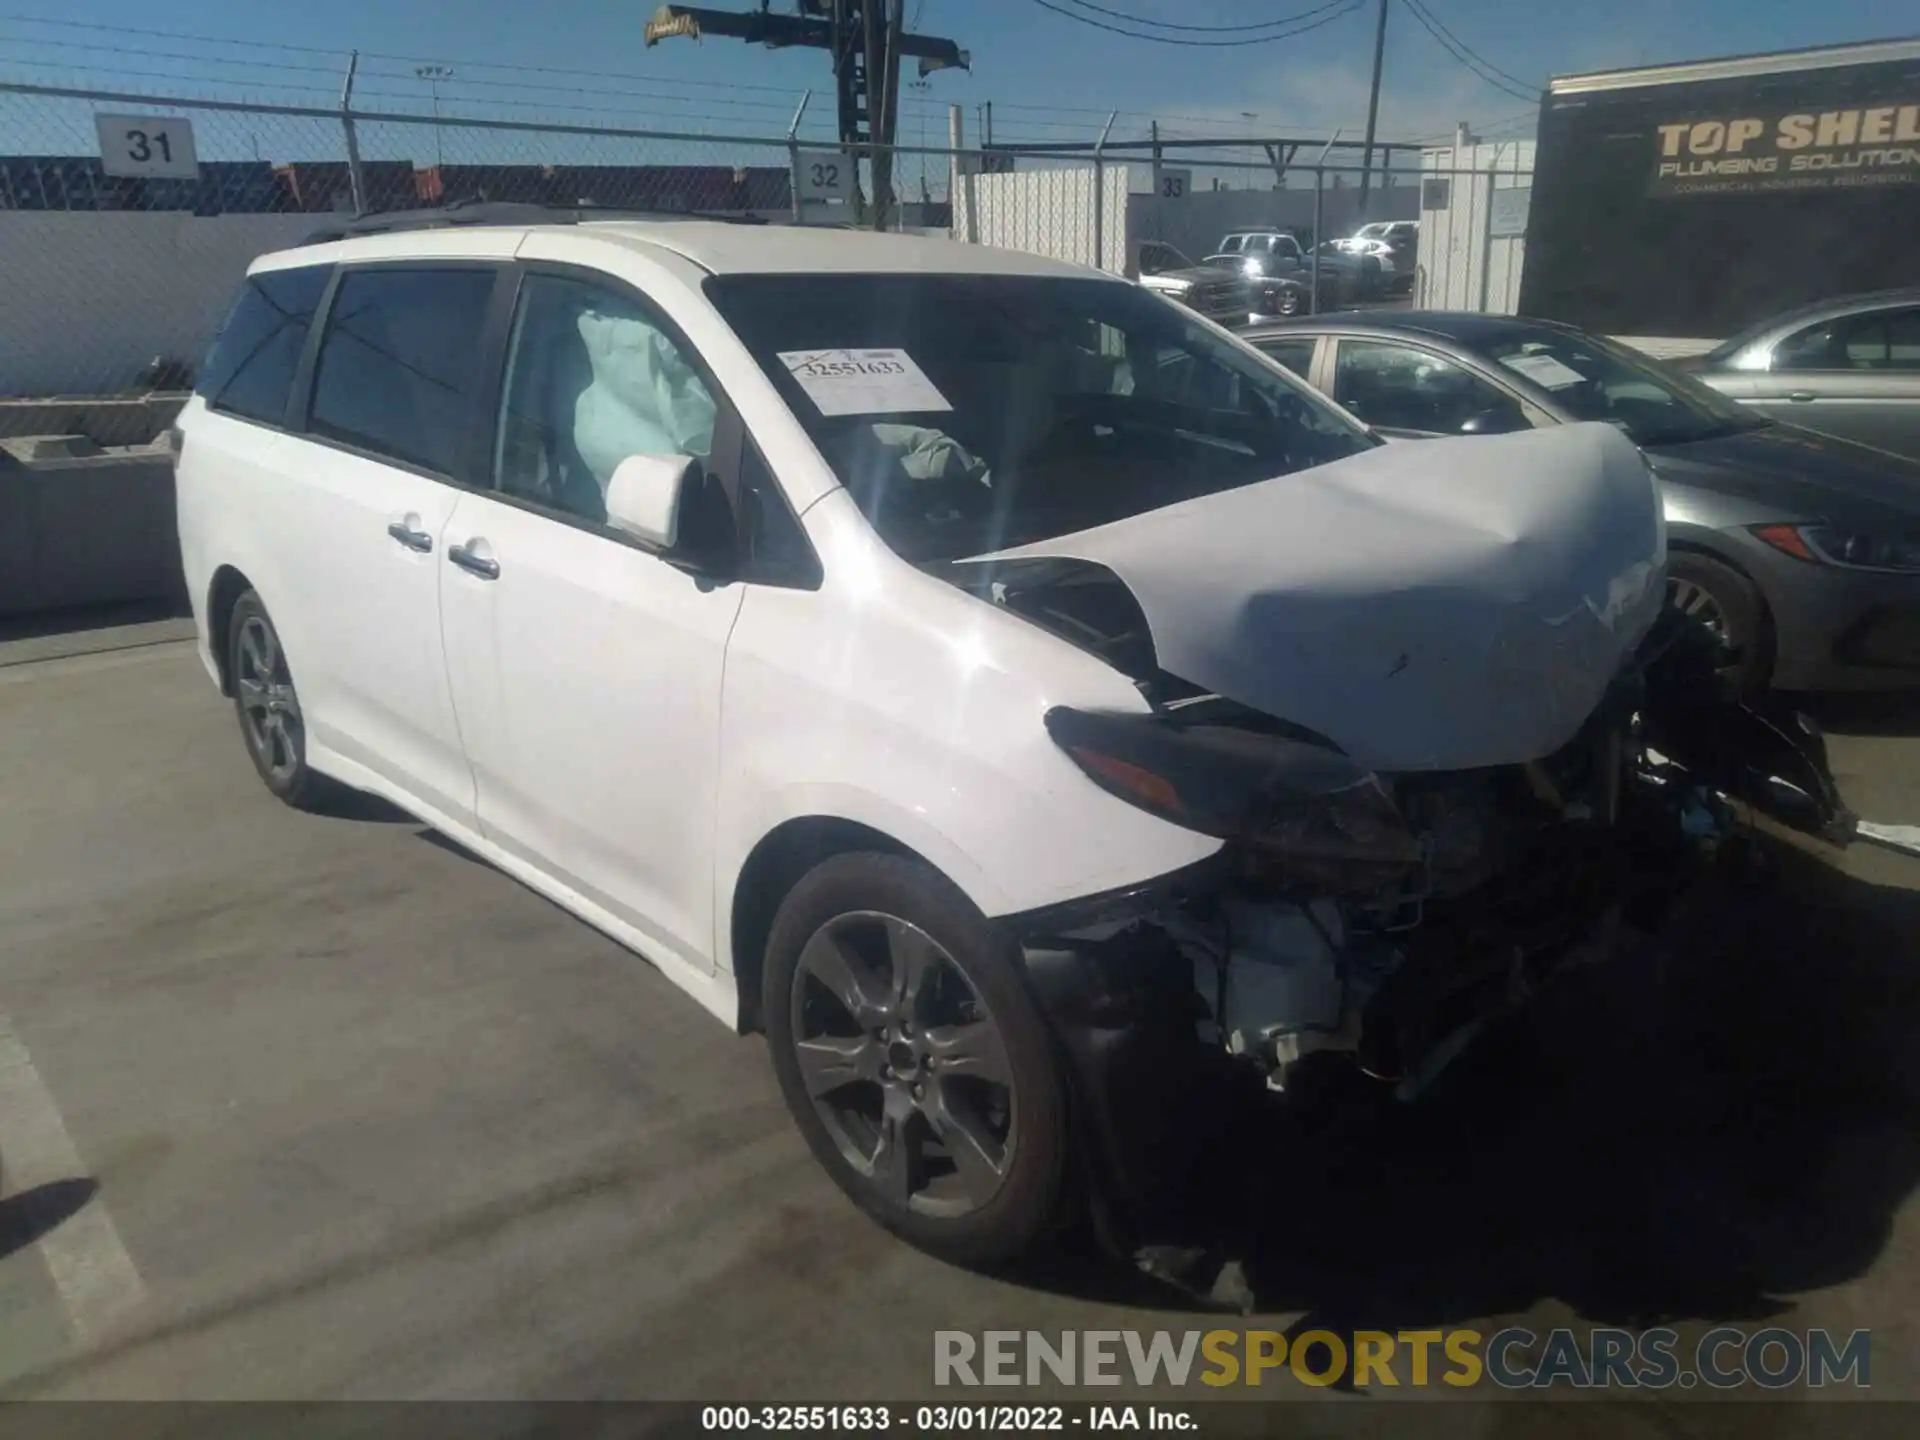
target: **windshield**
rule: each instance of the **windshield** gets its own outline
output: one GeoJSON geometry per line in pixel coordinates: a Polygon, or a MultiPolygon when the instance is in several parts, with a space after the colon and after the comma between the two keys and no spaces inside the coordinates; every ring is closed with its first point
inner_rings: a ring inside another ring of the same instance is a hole
{"type": "Polygon", "coordinates": [[[1172,304],[1137,286],[1105,280],[983,275],[767,275],[711,277],[705,291],[778,389],[869,520],[893,550],[915,563],[948,560],[1055,537],[1342,458],[1380,443],[1303,385],[1172,304]]]}
{"type": "Polygon", "coordinates": [[[1383,238],[1390,232],[1388,223],[1377,222],[1364,225],[1355,233],[1355,238],[1368,239],[1383,238]]]}
{"type": "Polygon", "coordinates": [[[1547,391],[1557,406],[1576,420],[1613,422],[1641,446],[1686,443],[1755,428],[1768,422],[1713,390],[1636,353],[1593,336],[1553,329],[1517,327],[1497,332],[1473,348],[1547,391]]]}

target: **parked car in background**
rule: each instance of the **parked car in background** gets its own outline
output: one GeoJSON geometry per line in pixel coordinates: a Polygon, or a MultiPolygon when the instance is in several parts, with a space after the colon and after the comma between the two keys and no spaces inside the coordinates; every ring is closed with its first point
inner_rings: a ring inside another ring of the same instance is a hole
{"type": "MultiPolygon", "coordinates": [[[[1310,277],[1313,266],[1311,255],[1292,234],[1275,228],[1228,232],[1216,248],[1216,256],[1240,258],[1243,264],[1263,275],[1310,277]]],[[[1372,255],[1352,255],[1330,240],[1319,245],[1319,266],[1322,310],[1373,298],[1382,291],[1384,272],[1378,258],[1372,255]]]]}
{"type": "Polygon", "coordinates": [[[1920,459],[1920,286],[1835,299],[1791,310],[1742,331],[1706,355],[1675,363],[1714,389],[1773,418],[1920,459]]]}
{"type": "Polygon", "coordinates": [[[1419,225],[1417,221],[1389,221],[1364,224],[1354,235],[1333,243],[1346,253],[1374,257],[1382,267],[1386,293],[1406,293],[1412,291],[1418,260],[1418,237],[1419,225]]]}
{"type": "MultiPolygon", "coordinates": [[[[1277,262],[1271,255],[1219,253],[1205,257],[1203,265],[1243,274],[1254,291],[1256,317],[1284,317],[1314,313],[1313,288],[1310,274],[1296,265],[1277,262]]],[[[1341,291],[1341,278],[1330,272],[1321,276],[1320,309],[1338,308],[1341,291]]]]}
{"type": "Polygon", "coordinates": [[[1904,687],[1920,683],[1920,463],[1770,419],[1632,350],[1567,326],[1513,317],[1412,312],[1332,318],[1250,330],[1246,338],[1385,435],[1415,438],[1512,432],[1595,420],[1613,423],[1641,446],[1662,486],[1669,539],[1669,578],[1675,600],[1721,634],[1733,654],[1732,676],[1741,688],[1822,689],[1904,687]]]}
{"type": "Polygon", "coordinates": [[[178,423],[178,531],[200,652],[265,787],[290,806],[322,809],[336,784],[375,792],[642,955],[723,1024],[765,1034],[780,1092],[814,1156],[859,1207],[910,1241],[957,1262],[994,1265],[1046,1241],[1096,1198],[1103,1235],[1126,1235],[1143,1197],[1185,1174],[1176,1146],[1207,1132],[1222,1065],[1275,1088],[1309,1061],[1418,1088],[1519,995],[1606,948],[1723,852],[1730,816],[1699,797],[1725,789],[1814,834],[1850,825],[1816,745],[1714,692],[1698,627],[1662,606],[1660,503],[1640,453],[1603,424],[1439,446],[1391,446],[1239,341],[1125,280],[1037,256],[925,238],[694,221],[531,220],[511,206],[348,224],[346,237],[256,259],[178,423]]]}
{"type": "Polygon", "coordinates": [[[1134,241],[1130,273],[1145,287],[1182,304],[1217,323],[1230,326],[1244,325],[1257,313],[1268,314],[1287,313],[1261,307],[1261,295],[1249,274],[1231,265],[1196,264],[1175,247],[1159,240],[1134,241]]]}

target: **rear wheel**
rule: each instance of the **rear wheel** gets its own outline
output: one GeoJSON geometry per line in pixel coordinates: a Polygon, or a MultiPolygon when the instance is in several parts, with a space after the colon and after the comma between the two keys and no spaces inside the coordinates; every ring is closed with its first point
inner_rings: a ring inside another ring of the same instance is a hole
{"type": "Polygon", "coordinates": [[[1729,654],[1720,671],[1739,695],[1754,694],[1765,687],[1771,663],[1767,614],[1764,601],[1750,579],[1722,561],[1692,551],[1671,552],[1668,567],[1668,602],[1712,631],[1725,643],[1729,654]]]}
{"type": "Polygon", "coordinates": [[[920,861],[891,855],[848,854],[829,858],[804,877],[783,902],[771,930],[763,978],[763,1012],[772,1058],[786,1102],[815,1156],[853,1201],[888,1229],[937,1256],[966,1266],[990,1266],[1014,1259],[1054,1228],[1064,1207],[1067,1147],[1065,1082],[1048,1031],[1018,969],[1017,951],[953,885],[920,861]]]}
{"type": "Polygon", "coordinates": [[[267,788],[282,801],[298,809],[314,809],[323,798],[327,782],[307,765],[304,717],[282,642],[258,594],[248,589],[236,602],[229,625],[229,668],[236,712],[248,753],[267,788]]]}

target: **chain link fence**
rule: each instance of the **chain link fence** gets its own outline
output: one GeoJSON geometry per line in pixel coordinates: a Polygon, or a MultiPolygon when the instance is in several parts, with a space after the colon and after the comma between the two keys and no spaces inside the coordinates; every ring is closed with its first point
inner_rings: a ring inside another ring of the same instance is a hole
{"type": "Polygon", "coordinates": [[[718,213],[800,223],[858,225],[936,233],[1135,274],[1143,242],[1157,241],[1196,262],[1216,253],[1223,235],[1246,230],[1286,230],[1308,247],[1328,236],[1348,234],[1360,219],[1416,220],[1423,186],[1452,171],[1374,173],[1369,207],[1360,208],[1359,166],[1289,164],[1279,147],[1228,141],[1156,156],[1133,144],[1073,153],[1048,148],[842,147],[788,134],[759,137],[217,100],[0,82],[0,433],[21,434],[20,397],[124,396],[185,388],[248,263],[260,253],[298,243],[349,215],[488,201],[672,214],[718,213]]]}

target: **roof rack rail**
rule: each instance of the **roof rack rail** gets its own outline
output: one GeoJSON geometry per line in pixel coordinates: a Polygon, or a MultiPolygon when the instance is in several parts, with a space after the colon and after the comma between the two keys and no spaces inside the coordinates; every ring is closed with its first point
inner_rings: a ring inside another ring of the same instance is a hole
{"type": "Polygon", "coordinates": [[[749,212],[696,211],[591,205],[552,205],[529,202],[498,202],[476,198],[453,201],[438,207],[369,213],[317,230],[305,238],[305,244],[316,244],[360,236],[465,226],[573,224],[624,219],[689,220],[695,219],[753,225],[767,224],[765,217],[749,212]]]}

